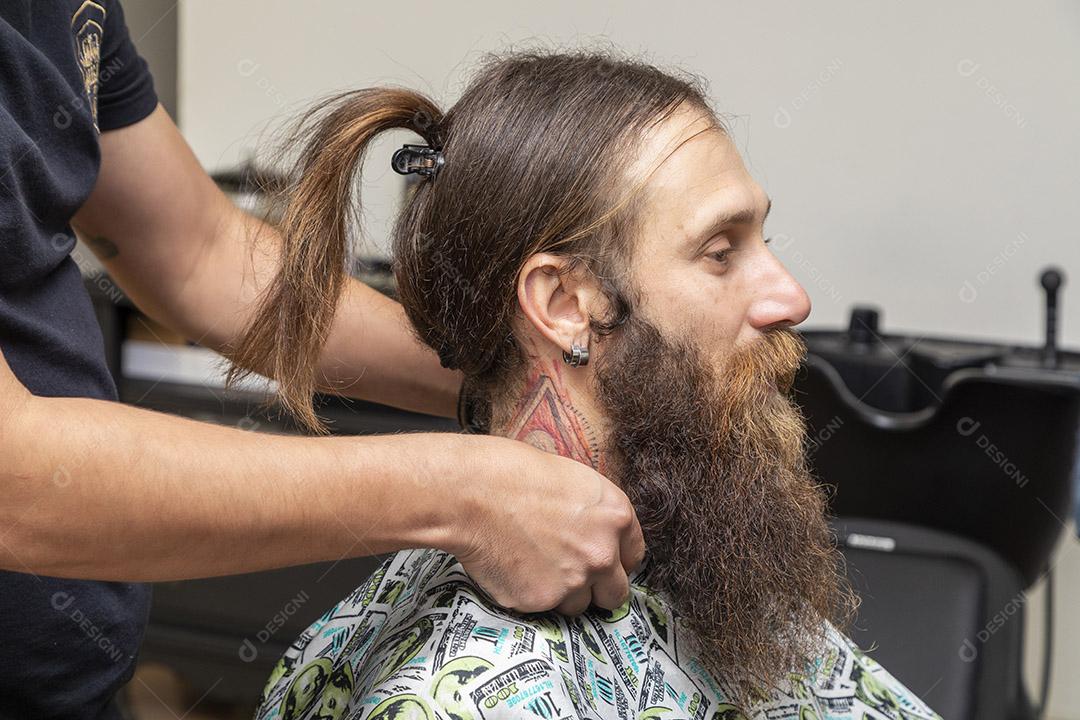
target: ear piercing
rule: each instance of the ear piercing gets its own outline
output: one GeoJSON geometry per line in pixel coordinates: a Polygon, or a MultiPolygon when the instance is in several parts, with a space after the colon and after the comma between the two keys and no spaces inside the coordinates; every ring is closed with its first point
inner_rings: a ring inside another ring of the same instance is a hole
{"type": "Polygon", "coordinates": [[[566,363],[572,367],[577,367],[587,365],[589,358],[589,350],[587,346],[583,347],[572,341],[571,352],[563,351],[563,358],[566,363]]]}

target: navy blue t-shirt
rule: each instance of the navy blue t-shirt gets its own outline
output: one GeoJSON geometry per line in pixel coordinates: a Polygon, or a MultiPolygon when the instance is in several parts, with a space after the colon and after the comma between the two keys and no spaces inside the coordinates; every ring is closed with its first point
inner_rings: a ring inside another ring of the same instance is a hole
{"type": "MultiPolygon", "coordinates": [[[[100,163],[99,133],[129,125],[148,116],[158,105],[150,73],[129,38],[119,3],[114,0],[1,0],[0,5],[0,348],[15,375],[34,395],[117,399],[117,392],[106,365],[102,336],[72,252],[75,242],[69,223],[94,186],[100,163]]],[[[119,718],[112,698],[131,675],[149,608],[150,594],[148,585],[67,580],[0,571],[0,718],[119,718]]]]}

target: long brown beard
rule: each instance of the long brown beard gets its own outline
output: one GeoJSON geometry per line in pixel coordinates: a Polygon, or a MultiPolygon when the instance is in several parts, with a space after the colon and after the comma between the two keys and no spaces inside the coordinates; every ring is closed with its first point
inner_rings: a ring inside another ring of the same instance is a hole
{"type": "Polygon", "coordinates": [[[667,594],[698,648],[703,665],[741,701],[777,685],[787,672],[802,671],[820,643],[825,618],[843,627],[853,607],[853,597],[840,571],[840,557],[825,518],[825,494],[806,468],[803,447],[806,426],[797,406],[787,396],[806,348],[800,336],[787,329],[768,331],[760,341],[731,354],[718,374],[691,342],[667,340],[653,325],[634,317],[610,340],[596,371],[597,395],[611,424],[608,450],[616,459],[617,475],[638,513],[649,552],[649,585],[667,594]]]}

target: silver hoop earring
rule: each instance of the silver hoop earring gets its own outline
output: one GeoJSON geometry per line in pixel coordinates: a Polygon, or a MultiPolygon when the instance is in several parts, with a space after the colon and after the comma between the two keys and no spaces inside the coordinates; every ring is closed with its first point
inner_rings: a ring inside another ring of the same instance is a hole
{"type": "Polygon", "coordinates": [[[572,343],[571,352],[563,351],[563,358],[566,363],[572,367],[584,366],[588,364],[589,358],[589,352],[588,347],[582,347],[576,343],[572,343]]]}

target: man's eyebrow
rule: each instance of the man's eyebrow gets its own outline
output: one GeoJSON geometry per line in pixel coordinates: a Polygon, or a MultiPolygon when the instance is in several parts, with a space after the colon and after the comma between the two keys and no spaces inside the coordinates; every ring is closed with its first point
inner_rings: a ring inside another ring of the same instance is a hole
{"type": "MultiPolygon", "coordinates": [[[[699,250],[705,247],[715,234],[725,227],[738,224],[752,224],[757,216],[756,210],[749,208],[744,208],[732,213],[721,214],[714,219],[700,236],[702,238],[699,250]]],[[[764,223],[771,211],[772,205],[772,199],[767,197],[767,206],[760,222],[764,223]]]]}

